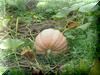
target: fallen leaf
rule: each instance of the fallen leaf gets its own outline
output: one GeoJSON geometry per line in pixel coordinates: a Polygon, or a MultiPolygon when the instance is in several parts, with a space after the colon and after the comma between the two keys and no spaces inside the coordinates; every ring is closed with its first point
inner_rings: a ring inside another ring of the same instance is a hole
{"type": "Polygon", "coordinates": [[[34,60],[35,56],[35,55],[32,50],[31,50],[27,48],[23,48],[23,52],[22,50],[21,55],[29,59],[30,60],[34,60]]]}
{"type": "Polygon", "coordinates": [[[75,21],[72,21],[68,22],[68,26],[67,24],[68,29],[76,28],[77,27],[77,23],[75,21]]]}

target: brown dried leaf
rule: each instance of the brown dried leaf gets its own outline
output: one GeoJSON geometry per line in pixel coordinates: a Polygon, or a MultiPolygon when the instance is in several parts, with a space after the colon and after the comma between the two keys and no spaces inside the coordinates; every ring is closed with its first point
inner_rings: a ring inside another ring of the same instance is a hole
{"type": "Polygon", "coordinates": [[[77,27],[77,23],[75,21],[72,21],[68,22],[68,26],[67,24],[68,29],[76,28],[77,27]]]}
{"type": "Polygon", "coordinates": [[[23,48],[23,52],[22,50],[21,55],[29,59],[29,60],[33,60],[35,57],[35,53],[33,53],[33,51],[29,49],[25,48],[27,49],[23,48]]]}

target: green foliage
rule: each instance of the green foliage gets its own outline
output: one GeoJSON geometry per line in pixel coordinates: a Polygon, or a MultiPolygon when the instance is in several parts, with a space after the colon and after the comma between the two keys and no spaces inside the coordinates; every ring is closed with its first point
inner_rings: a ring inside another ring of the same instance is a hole
{"type": "Polygon", "coordinates": [[[9,69],[2,74],[3,75],[25,75],[23,70],[15,68],[10,68],[12,69],[9,69]]]}
{"type": "Polygon", "coordinates": [[[34,38],[33,40],[26,38],[28,39],[23,39],[24,43],[22,46],[24,47],[28,47],[27,46],[31,48],[32,50],[34,47],[33,48],[34,44],[34,38]]]}
{"type": "Polygon", "coordinates": [[[56,11],[65,6],[67,3],[66,4],[67,1],[54,0],[52,1],[53,0],[49,0],[45,1],[42,1],[38,2],[37,7],[38,9],[48,11],[48,10],[52,10],[56,11]],[[59,5],[60,5],[60,6],[59,7],[59,5]]]}
{"type": "Polygon", "coordinates": [[[25,24],[30,24],[32,22],[34,14],[36,14],[34,12],[24,11],[22,12],[18,12],[16,15],[20,17],[20,21],[27,23],[25,24]]]}
{"type": "Polygon", "coordinates": [[[10,39],[0,40],[0,49],[16,49],[17,48],[24,43],[23,41],[16,39],[12,39],[8,38],[10,39]]]}
{"type": "Polygon", "coordinates": [[[99,58],[100,56],[100,41],[99,37],[100,31],[100,25],[99,21],[100,17],[100,10],[99,12],[100,8],[100,0],[96,5],[92,10],[92,11],[91,15],[95,18],[95,22],[91,22],[95,25],[96,23],[97,33],[98,39],[97,43],[96,47],[97,45],[96,56],[97,57],[99,58]]]}
{"type": "Polygon", "coordinates": [[[100,70],[99,72],[100,68],[100,62],[97,58],[94,62],[94,64],[91,69],[89,73],[89,75],[100,75],[100,70]]]}
{"type": "Polygon", "coordinates": [[[0,66],[0,75],[1,75],[5,72],[7,68],[3,66],[0,66]]]}
{"type": "Polygon", "coordinates": [[[26,6],[25,6],[27,2],[27,0],[6,0],[6,3],[10,6],[18,8],[18,10],[25,10],[26,8],[26,6]]]}
{"type": "Polygon", "coordinates": [[[62,18],[68,15],[71,11],[68,7],[63,7],[65,8],[62,8],[60,12],[58,12],[55,16],[54,14],[53,18],[62,18]]]}
{"type": "Polygon", "coordinates": [[[84,30],[84,31],[88,29],[91,24],[92,23],[87,23],[85,24],[84,24],[76,28],[78,28],[84,30]]]}
{"type": "Polygon", "coordinates": [[[31,70],[29,69],[23,69],[19,68],[21,69],[13,67],[12,68],[8,68],[2,75],[33,75],[31,70]]]}
{"type": "Polygon", "coordinates": [[[80,13],[81,12],[86,12],[84,13],[89,12],[90,12],[97,3],[98,2],[94,3],[87,4],[79,8],[80,13]]]}
{"type": "Polygon", "coordinates": [[[61,74],[66,75],[73,75],[74,73],[74,64],[71,62],[66,64],[65,63],[62,67],[62,68],[63,73],[61,74]]]}
{"type": "Polygon", "coordinates": [[[73,4],[69,9],[72,11],[78,10],[81,6],[85,5],[85,3],[83,2],[78,2],[80,3],[73,4]]]}
{"type": "Polygon", "coordinates": [[[77,11],[80,7],[84,5],[86,3],[80,2],[82,3],[73,4],[72,6],[68,7],[63,7],[57,14],[52,17],[54,18],[63,18],[67,16],[73,11],[77,11]]]}
{"type": "Polygon", "coordinates": [[[89,12],[87,13],[91,12],[91,10],[97,3],[98,2],[93,3],[85,4],[85,2],[78,2],[80,3],[73,4],[69,7],[62,7],[64,8],[60,9],[60,11],[58,11],[56,15],[53,16],[53,18],[59,18],[57,19],[67,17],[70,13],[74,11],[75,12],[77,13],[77,16],[79,12],[83,12],[85,13],[89,12]]]}
{"type": "Polygon", "coordinates": [[[64,33],[64,34],[67,38],[69,43],[68,43],[70,51],[69,52],[71,56],[72,60],[71,58],[66,64],[66,65],[63,66],[64,71],[62,71],[64,74],[73,75],[74,72],[75,74],[76,75],[80,75],[84,74],[82,75],[89,73],[90,67],[88,66],[91,66],[93,61],[94,56],[95,57],[94,55],[96,50],[96,45],[95,47],[96,43],[96,39],[97,39],[95,31],[96,31],[96,28],[94,32],[91,27],[93,26],[89,23],[82,25],[78,27],[75,29],[69,30],[64,33]],[[68,64],[72,66],[68,67],[68,64]],[[73,63],[73,67],[72,65],[73,63]]]}
{"type": "Polygon", "coordinates": [[[67,31],[63,34],[69,39],[74,39],[72,40],[78,39],[80,39],[78,38],[82,39],[86,38],[86,35],[84,31],[80,29],[77,28],[77,29],[67,31]]]}
{"type": "Polygon", "coordinates": [[[76,70],[75,75],[88,75],[90,69],[90,65],[88,64],[86,60],[82,59],[80,59],[79,65],[78,65],[76,70]]]}
{"type": "Polygon", "coordinates": [[[5,14],[5,0],[0,0],[0,18],[4,16],[5,14]]]}
{"type": "Polygon", "coordinates": [[[43,16],[49,18],[53,16],[51,15],[55,15],[59,10],[60,9],[68,4],[68,2],[67,1],[53,0],[54,1],[50,0],[46,0],[48,1],[45,1],[41,2],[43,1],[38,2],[37,7],[37,11],[38,13],[42,13],[43,16]]]}
{"type": "Polygon", "coordinates": [[[1,30],[5,27],[6,27],[9,20],[10,19],[6,19],[2,17],[1,16],[0,23],[0,30],[1,30]]]}

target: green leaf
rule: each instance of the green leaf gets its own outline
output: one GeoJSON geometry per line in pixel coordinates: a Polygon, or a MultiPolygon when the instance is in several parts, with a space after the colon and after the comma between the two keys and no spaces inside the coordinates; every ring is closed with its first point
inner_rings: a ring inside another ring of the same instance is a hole
{"type": "Polygon", "coordinates": [[[11,68],[7,70],[1,75],[25,75],[23,70],[21,69],[13,68],[11,68]]]}
{"type": "Polygon", "coordinates": [[[77,65],[79,66],[76,67],[76,71],[75,75],[88,75],[88,73],[90,69],[89,65],[90,66],[89,62],[88,64],[89,59],[87,62],[87,59],[80,59],[79,63],[77,65]]]}
{"type": "Polygon", "coordinates": [[[56,18],[62,18],[66,16],[70,13],[70,11],[68,7],[65,7],[61,9],[57,14],[52,17],[56,18]]]}
{"type": "Polygon", "coordinates": [[[81,6],[85,4],[83,3],[79,3],[77,4],[73,4],[70,8],[68,7],[63,7],[57,14],[52,17],[56,18],[62,18],[66,16],[72,11],[78,10],[77,9],[81,6]]]}
{"type": "Polygon", "coordinates": [[[16,7],[21,10],[25,9],[25,6],[27,2],[27,0],[6,0],[6,3],[11,6],[14,7],[16,7]]]}
{"type": "Polygon", "coordinates": [[[24,75],[22,71],[19,70],[14,68],[15,69],[10,70],[10,71],[9,75],[24,75]]]}
{"type": "Polygon", "coordinates": [[[5,72],[7,68],[6,67],[0,66],[0,75],[1,75],[5,72]]]}
{"type": "Polygon", "coordinates": [[[1,40],[0,41],[0,49],[15,49],[24,43],[24,42],[18,39],[13,39],[7,38],[9,39],[1,40]]]}
{"type": "Polygon", "coordinates": [[[0,30],[1,30],[5,27],[6,27],[9,20],[10,19],[5,19],[2,17],[0,17],[0,30]]]}
{"type": "Polygon", "coordinates": [[[40,8],[45,8],[45,7],[47,4],[48,3],[44,1],[42,2],[38,2],[37,6],[35,7],[40,8]]]}
{"type": "Polygon", "coordinates": [[[73,75],[74,71],[74,65],[72,61],[70,61],[70,62],[63,65],[62,66],[61,68],[63,72],[67,73],[63,75],[73,75]]]}
{"type": "Polygon", "coordinates": [[[75,36],[72,35],[71,32],[65,32],[64,35],[69,39],[75,39],[75,36]]]}
{"type": "Polygon", "coordinates": [[[87,23],[82,25],[81,25],[78,27],[76,28],[79,28],[83,30],[87,30],[91,24],[92,23],[87,23]]]}
{"type": "Polygon", "coordinates": [[[85,4],[86,3],[80,2],[82,3],[73,4],[70,8],[71,11],[75,11],[76,10],[85,4]]]}
{"type": "Polygon", "coordinates": [[[89,75],[100,75],[100,62],[97,58],[94,62],[94,63],[89,73],[89,75]]]}
{"type": "Polygon", "coordinates": [[[90,2],[94,3],[92,2],[98,2],[98,0],[82,0],[86,3],[92,3],[90,2]]]}
{"type": "Polygon", "coordinates": [[[79,8],[80,13],[81,12],[85,12],[86,13],[91,11],[93,7],[97,4],[97,3],[98,2],[94,3],[87,4],[79,8]]]}
{"type": "Polygon", "coordinates": [[[6,2],[10,5],[16,5],[16,0],[6,0],[6,2]]]}
{"type": "Polygon", "coordinates": [[[85,72],[87,72],[89,68],[87,63],[82,59],[81,58],[79,65],[79,67],[80,71],[85,72]]]}

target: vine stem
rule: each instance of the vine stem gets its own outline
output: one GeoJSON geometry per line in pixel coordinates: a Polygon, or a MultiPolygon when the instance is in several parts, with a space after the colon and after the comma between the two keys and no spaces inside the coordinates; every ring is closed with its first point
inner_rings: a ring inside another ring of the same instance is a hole
{"type": "MultiPolygon", "coordinates": [[[[12,52],[14,53],[16,63],[17,63],[19,69],[21,69],[20,66],[19,61],[17,55],[16,48],[12,48],[12,52]]],[[[13,35],[12,38],[14,39],[13,35]]]]}
{"type": "Polygon", "coordinates": [[[35,60],[36,64],[38,68],[42,70],[42,68],[36,59],[35,60]]]}
{"type": "Polygon", "coordinates": [[[65,28],[63,32],[62,31],[63,34],[68,30],[70,29],[66,28],[65,28]]]}
{"type": "Polygon", "coordinates": [[[13,49],[14,54],[15,58],[17,64],[19,69],[20,69],[20,65],[18,59],[16,52],[16,49],[13,49]]]}
{"type": "Polygon", "coordinates": [[[30,29],[26,26],[26,27],[29,31],[30,35],[32,38],[33,40],[34,38],[32,35],[32,33],[30,29]]]}
{"type": "Polygon", "coordinates": [[[19,18],[17,18],[16,23],[16,38],[18,33],[18,31],[17,33],[18,29],[18,26],[19,18]]]}

